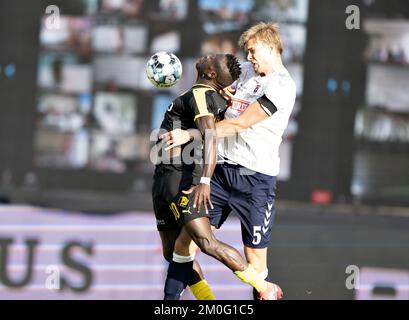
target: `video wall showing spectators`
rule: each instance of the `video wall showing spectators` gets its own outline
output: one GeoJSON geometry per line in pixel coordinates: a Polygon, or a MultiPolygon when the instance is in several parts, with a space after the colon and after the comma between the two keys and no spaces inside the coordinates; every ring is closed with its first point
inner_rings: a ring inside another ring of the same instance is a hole
{"type": "Polygon", "coordinates": [[[78,169],[123,174],[143,169],[145,174],[153,172],[153,165],[149,162],[151,130],[159,128],[167,107],[175,97],[192,86],[196,79],[195,63],[199,56],[214,53],[234,53],[242,62],[246,59],[244,51],[238,46],[239,36],[248,26],[261,20],[276,21],[280,23],[285,49],[283,59],[298,86],[298,99],[288,130],[285,134],[282,151],[282,173],[279,179],[288,180],[291,176],[291,146],[298,127],[296,117],[301,107],[300,102],[303,83],[303,57],[305,49],[308,1],[206,0],[144,0],[83,0],[81,14],[77,10],[75,15],[63,11],[58,29],[49,26],[47,14],[40,19],[37,83],[38,88],[37,99],[36,134],[34,140],[34,166],[42,168],[78,169]],[[157,89],[147,79],[145,71],[146,63],[151,55],[159,51],[175,52],[183,64],[183,78],[174,86],[167,89],[157,89]]]}

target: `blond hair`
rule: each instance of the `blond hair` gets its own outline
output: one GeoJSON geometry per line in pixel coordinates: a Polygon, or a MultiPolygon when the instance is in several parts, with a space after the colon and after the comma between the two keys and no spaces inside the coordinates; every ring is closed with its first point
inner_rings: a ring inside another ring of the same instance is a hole
{"type": "Polygon", "coordinates": [[[247,30],[242,34],[239,40],[239,46],[244,48],[247,43],[253,39],[257,41],[263,42],[265,44],[274,46],[281,55],[283,51],[283,46],[281,36],[279,32],[279,26],[277,23],[267,22],[260,22],[247,30]]]}

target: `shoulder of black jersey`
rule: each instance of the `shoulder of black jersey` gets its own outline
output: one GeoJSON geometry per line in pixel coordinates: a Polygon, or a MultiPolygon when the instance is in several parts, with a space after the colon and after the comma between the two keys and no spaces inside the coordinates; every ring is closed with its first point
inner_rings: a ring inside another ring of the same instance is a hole
{"type": "Polygon", "coordinates": [[[176,99],[180,98],[191,92],[191,88],[190,90],[185,91],[179,95],[176,99]]]}
{"type": "Polygon", "coordinates": [[[208,116],[215,116],[211,111],[212,107],[211,105],[213,104],[210,98],[210,94],[213,92],[217,92],[213,88],[207,85],[201,84],[195,84],[191,90],[192,94],[192,98],[189,104],[193,110],[194,114],[194,121],[201,117],[208,116]]]}
{"type": "Polygon", "coordinates": [[[195,84],[188,90],[179,95],[176,99],[185,97],[187,94],[189,97],[193,96],[193,91],[198,91],[206,93],[209,91],[212,92],[210,91],[216,92],[216,90],[210,86],[202,84],[195,84]]]}
{"type": "Polygon", "coordinates": [[[216,91],[212,92],[210,94],[212,97],[214,101],[217,105],[222,105],[227,104],[227,102],[223,97],[222,95],[221,95],[216,91]]]}

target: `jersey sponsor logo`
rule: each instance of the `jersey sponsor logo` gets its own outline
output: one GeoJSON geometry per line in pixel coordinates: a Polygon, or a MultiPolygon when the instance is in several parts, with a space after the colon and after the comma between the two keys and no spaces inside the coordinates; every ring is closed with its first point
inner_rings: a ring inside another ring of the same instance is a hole
{"type": "Polygon", "coordinates": [[[235,111],[239,113],[240,115],[244,110],[248,109],[247,108],[250,104],[249,102],[244,100],[238,99],[233,97],[230,101],[230,108],[235,111]]]}
{"type": "Polygon", "coordinates": [[[258,83],[253,92],[253,94],[256,94],[261,87],[260,83],[259,85],[258,83]]]}
{"type": "Polygon", "coordinates": [[[170,205],[170,208],[173,213],[176,220],[178,220],[180,218],[180,214],[176,205],[173,201],[170,205]]]}
{"type": "Polygon", "coordinates": [[[179,200],[178,205],[183,208],[186,208],[189,202],[189,200],[186,196],[182,196],[179,200]]]}

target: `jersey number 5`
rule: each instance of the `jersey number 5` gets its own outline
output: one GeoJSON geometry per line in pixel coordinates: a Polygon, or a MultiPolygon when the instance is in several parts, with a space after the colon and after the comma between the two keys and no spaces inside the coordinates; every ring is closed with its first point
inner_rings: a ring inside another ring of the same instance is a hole
{"type": "Polygon", "coordinates": [[[253,245],[257,245],[260,244],[261,240],[261,226],[254,226],[253,229],[253,242],[252,240],[253,245]]]}

